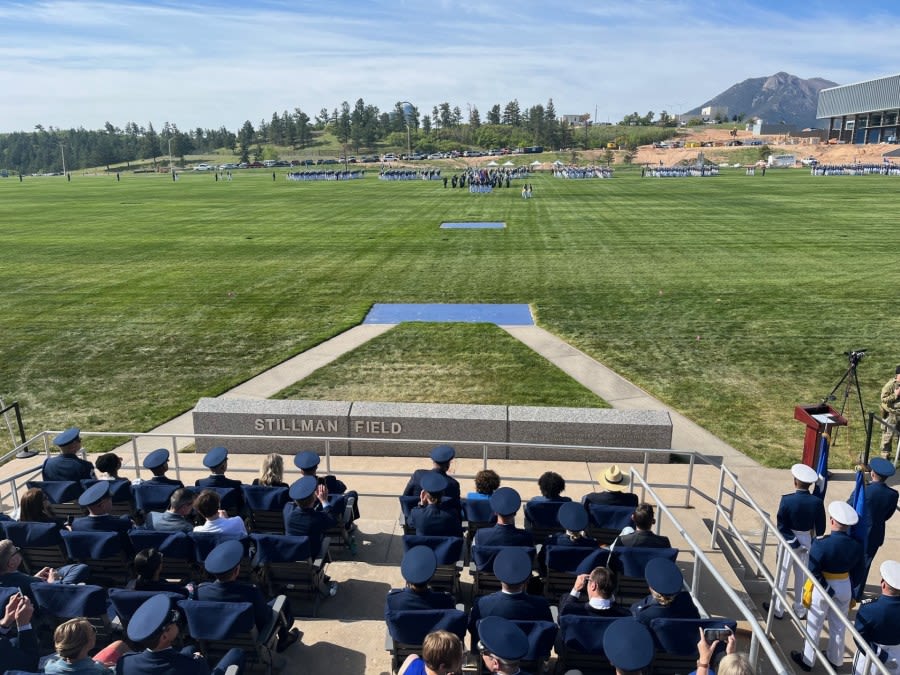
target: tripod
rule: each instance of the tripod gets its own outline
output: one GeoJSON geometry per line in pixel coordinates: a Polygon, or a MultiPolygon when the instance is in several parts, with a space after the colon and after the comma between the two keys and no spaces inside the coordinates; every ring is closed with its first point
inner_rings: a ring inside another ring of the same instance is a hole
{"type": "MultiPolygon", "coordinates": [[[[839,412],[843,415],[851,394],[851,390],[855,388],[856,398],[860,410],[861,420],[865,420],[865,411],[856,367],[866,354],[866,350],[854,350],[843,354],[848,357],[849,363],[847,369],[834,387],[822,400],[823,404],[837,400],[836,393],[843,385],[843,392],[839,412]]],[[[834,427],[831,442],[832,447],[836,446],[838,428],[834,427]]]]}

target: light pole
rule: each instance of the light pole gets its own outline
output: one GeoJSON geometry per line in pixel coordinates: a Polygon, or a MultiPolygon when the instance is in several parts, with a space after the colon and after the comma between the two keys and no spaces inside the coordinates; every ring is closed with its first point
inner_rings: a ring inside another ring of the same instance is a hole
{"type": "Polygon", "coordinates": [[[409,114],[405,108],[402,108],[403,105],[409,106],[410,110],[416,108],[410,102],[406,101],[400,101],[399,103],[401,107],[404,111],[404,119],[406,124],[407,132],[407,161],[411,155],[411,134],[410,129],[409,114]]]}
{"type": "Polygon", "coordinates": [[[168,151],[170,163],[170,174],[173,170],[172,149],[172,140],[173,140],[170,136],[167,141],[168,145],[168,151]]]}
{"type": "Polygon", "coordinates": [[[62,157],[62,162],[63,174],[64,178],[67,174],[65,156],[64,148],[65,148],[63,141],[59,143],[62,157]]]}

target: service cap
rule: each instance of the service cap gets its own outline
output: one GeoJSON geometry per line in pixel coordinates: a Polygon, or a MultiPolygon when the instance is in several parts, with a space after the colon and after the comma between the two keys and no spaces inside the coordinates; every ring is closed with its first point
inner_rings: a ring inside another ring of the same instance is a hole
{"type": "Polygon", "coordinates": [[[447,463],[453,460],[455,456],[455,449],[449,445],[438,445],[431,450],[430,457],[435,463],[442,464],[447,463]]]}
{"type": "Polygon", "coordinates": [[[143,467],[151,470],[159,467],[169,461],[170,455],[168,450],[164,448],[159,448],[149,453],[143,460],[143,467]]]}
{"type": "Polygon", "coordinates": [[[515,514],[519,509],[521,505],[521,498],[519,494],[515,489],[508,487],[499,487],[490,497],[490,504],[492,509],[497,515],[504,516],[509,516],[515,514]]]}
{"type": "Polygon", "coordinates": [[[900,590],[900,562],[892,560],[889,560],[882,563],[879,569],[882,579],[895,590],[900,590]]]}
{"type": "Polygon", "coordinates": [[[420,483],[423,490],[431,494],[440,493],[447,489],[449,483],[446,477],[442,474],[436,471],[427,471],[422,475],[420,483]]]}
{"type": "Polygon", "coordinates": [[[228,458],[228,452],[226,448],[221,446],[217,446],[209,450],[205,455],[202,461],[207,468],[213,468],[223,463],[228,458]]]}
{"type": "Polygon", "coordinates": [[[401,573],[403,577],[408,583],[416,585],[427,583],[434,575],[437,568],[437,560],[434,551],[430,548],[426,546],[420,545],[411,548],[405,553],[401,562],[401,573]]]}
{"type": "Polygon", "coordinates": [[[895,474],[896,470],[892,462],[886,459],[878,457],[879,458],[874,458],[869,461],[869,466],[871,471],[885,478],[891,477],[895,474]]]}
{"type": "Polygon", "coordinates": [[[798,481],[804,483],[811,484],[816,482],[818,478],[818,475],[812,467],[802,463],[798,463],[791,466],[791,475],[798,481]]]}
{"type": "Polygon", "coordinates": [[[237,540],[229,540],[217,545],[208,555],[204,563],[204,566],[207,572],[214,575],[224,574],[232,570],[239,565],[244,555],[244,548],[242,543],[237,540]]]}
{"type": "Polygon", "coordinates": [[[100,502],[108,496],[110,488],[110,482],[105,480],[100,480],[85,490],[78,498],[78,504],[83,507],[87,507],[92,506],[100,502]]]}
{"type": "Polygon", "coordinates": [[[681,571],[673,561],[665,558],[654,558],[648,562],[645,568],[645,578],[650,588],[663,595],[675,595],[683,588],[683,577],[681,571]]]}
{"type": "Polygon", "coordinates": [[[80,438],[80,429],[77,427],[70,427],[56,436],[52,442],[59,447],[66,446],[80,438]]]}
{"type": "Polygon", "coordinates": [[[505,661],[517,661],[523,658],[528,650],[528,640],[524,632],[510,620],[499,616],[489,616],[481,620],[478,624],[478,629],[480,640],[486,651],[505,661]]]}
{"type": "Polygon", "coordinates": [[[524,582],[531,576],[532,564],[530,556],[523,550],[517,547],[504,547],[496,555],[493,562],[493,572],[500,581],[509,585],[518,585],[524,582]]]}
{"type": "Polygon", "coordinates": [[[847,503],[842,501],[832,501],[828,506],[828,512],[830,517],[842,525],[849,526],[857,525],[859,517],[855,509],[847,503]]]}
{"type": "Polygon", "coordinates": [[[608,659],[616,669],[629,672],[642,670],[651,664],[654,656],[654,644],[652,636],[648,628],[637,620],[629,617],[616,620],[608,627],[603,636],[603,649],[608,659]]]}
{"type": "Polygon", "coordinates": [[[557,515],[559,524],[568,531],[577,532],[584,531],[588,524],[588,515],[584,507],[578,502],[566,502],[560,508],[557,515]]]}
{"type": "Polygon", "coordinates": [[[305,450],[307,451],[302,451],[296,454],[294,458],[294,463],[297,468],[304,471],[314,469],[320,464],[320,458],[316,452],[305,450]]]}
{"type": "Polygon", "coordinates": [[[171,599],[168,595],[154,595],[143,603],[133,614],[126,631],[129,639],[139,643],[149,638],[170,623],[174,622],[177,617],[172,614],[171,599]]]}
{"type": "Polygon", "coordinates": [[[289,498],[300,501],[305,500],[315,492],[318,484],[317,477],[311,476],[304,476],[290,485],[289,492],[289,498]]]}

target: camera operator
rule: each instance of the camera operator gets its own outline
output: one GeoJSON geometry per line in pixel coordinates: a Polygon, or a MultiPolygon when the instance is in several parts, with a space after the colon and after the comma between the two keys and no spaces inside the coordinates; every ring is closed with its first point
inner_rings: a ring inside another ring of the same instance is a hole
{"type": "MultiPolygon", "coordinates": [[[[894,378],[890,379],[881,390],[881,405],[882,418],[886,423],[894,427],[898,426],[898,418],[900,418],[900,366],[897,366],[894,378]]],[[[890,460],[892,447],[898,437],[891,428],[885,428],[882,435],[881,453],[883,458],[890,460]]]]}

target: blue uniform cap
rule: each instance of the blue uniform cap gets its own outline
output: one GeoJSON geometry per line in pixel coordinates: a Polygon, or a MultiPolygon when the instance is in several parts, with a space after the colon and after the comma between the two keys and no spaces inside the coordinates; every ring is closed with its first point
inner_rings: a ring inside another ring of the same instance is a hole
{"type": "Polygon", "coordinates": [[[648,562],[645,568],[645,578],[650,588],[663,595],[674,595],[681,591],[683,586],[683,579],[681,571],[673,561],[663,558],[655,558],[648,562]]]}
{"type": "Polygon", "coordinates": [[[524,550],[514,547],[505,547],[498,552],[493,563],[493,571],[500,581],[509,585],[517,585],[523,583],[531,576],[532,566],[531,558],[524,550]]]}
{"type": "Polygon", "coordinates": [[[295,455],[294,460],[295,466],[299,469],[304,471],[314,469],[319,465],[320,461],[318,454],[312,451],[302,451],[295,455]]]}
{"type": "Polygon", "coordinates": [[[886,478],[895,475],[896,470],[892,462],[891,463],[888,459],[878,458],[874,458],[869,461],[869,466],[871,471],[886,478]]]}
{"type": "Polygon", "coordinates": [[[207,572],[214,575],[224,574],[232,570],[239,565],[244,555],[244,548],[242,543],[237,540],[229,540],[218,545],[210,552],[205,561],[204,565],[207,572]]]}
{"type": "Polygon", "coordinates": [[[291,499],[302,501],[306,499],[315,492],[318,484],[318,479],[314,476],[304,476],[293,483],[289,489],[289,495],[291,499]]]}
{"type": "Polygon", "coordinates": [[[455,455],[455,450],[452,446],[446,445],[440,445],[432,448],[430,455],[431,459],[436,463],[440,464],[447,463],[454,459],[455,455]]]}
{"type": "Polygon", "coordinates": [[[172,622],[171,601],[170,597],[166,595],[154,595],[143,603],[134,613],[128,624],[127,631],[128,638],[136,643],[146,640],[166,625],[172,622]]]}
{"type": "Polygon", "coordinates": [[[149,453],[143,461],[143,467],[151,470],[159,467],[168,462],[170,456],[168,450],[164,448],[159,448],[149,453]]]}
{"type": "Polygon", "coordinates": [[[523,658],[528,650],[528,639],[523,631],[510,620],[499,616],[489,616],[481,620],[478,624],[478,633],[485,650],[505,661],[517,661],[523,658]]]}
{"type": "Polygon", "coordinates": [[[615,668],[622,671],[639,671],[650,665],[654,656],[654,642],[649,629],[634,618],[622,618],[614,622],[608,627],[603,636],[603,649],[607,657],[615,668]]]}
{"type": "Polygon", "coordinates": [[[109,481],[101,480],[96,483],[87,489],[79,496],[78,501],[79,505],[83,507],[88,507],[100,502],[109,494],[110,485],[109,481]]]}
{"type": "Polygon", "coordinates": [[[421,477],[421,488],[425,491],[432,494],[445,491],[449,483],[446,477],[442,474],[436,471],[428,471],[421,477]]]}
{"type": "Polygon", "coordinates": [[[588,524],[588,515],[584,507],[579,502],[566,502],[560,508],[557,515],[559,524],[568,531],[579,532],[585,530],[588,524]]]}
{"type": "Polygon", "coordinates": [[[62,432],[55,437],[53,441],[54,444],[60,447],[67,445],[78,439],[80,436],[80,429],[76,427],[71,427],[62,432]]]}
{"type": "Polygon", "coordinates": [[[521,498],[517,491],[509,487],[499,487],[490,497],[490,504],[493,511],[500,516],[507,516],[515,514],[519,509],[521,505],[521,498]]]}
{"type": "Polygon", "coordinates": [[[433,577],[437,567],[436,555],[432,549],[423,545],[410,548],[404,555],[401,564],[401,573],[403,577],[408,583],[418,585],[426,583],[433,577]]]}
{"type": "Polygon", "coordinates": [[[205,455],[203,459],[203,464],[208,468],[213,468],[223,463],[227,459],[228,453],[227,449],[221,446],[217,446],[209,450],[205,455]]]}

